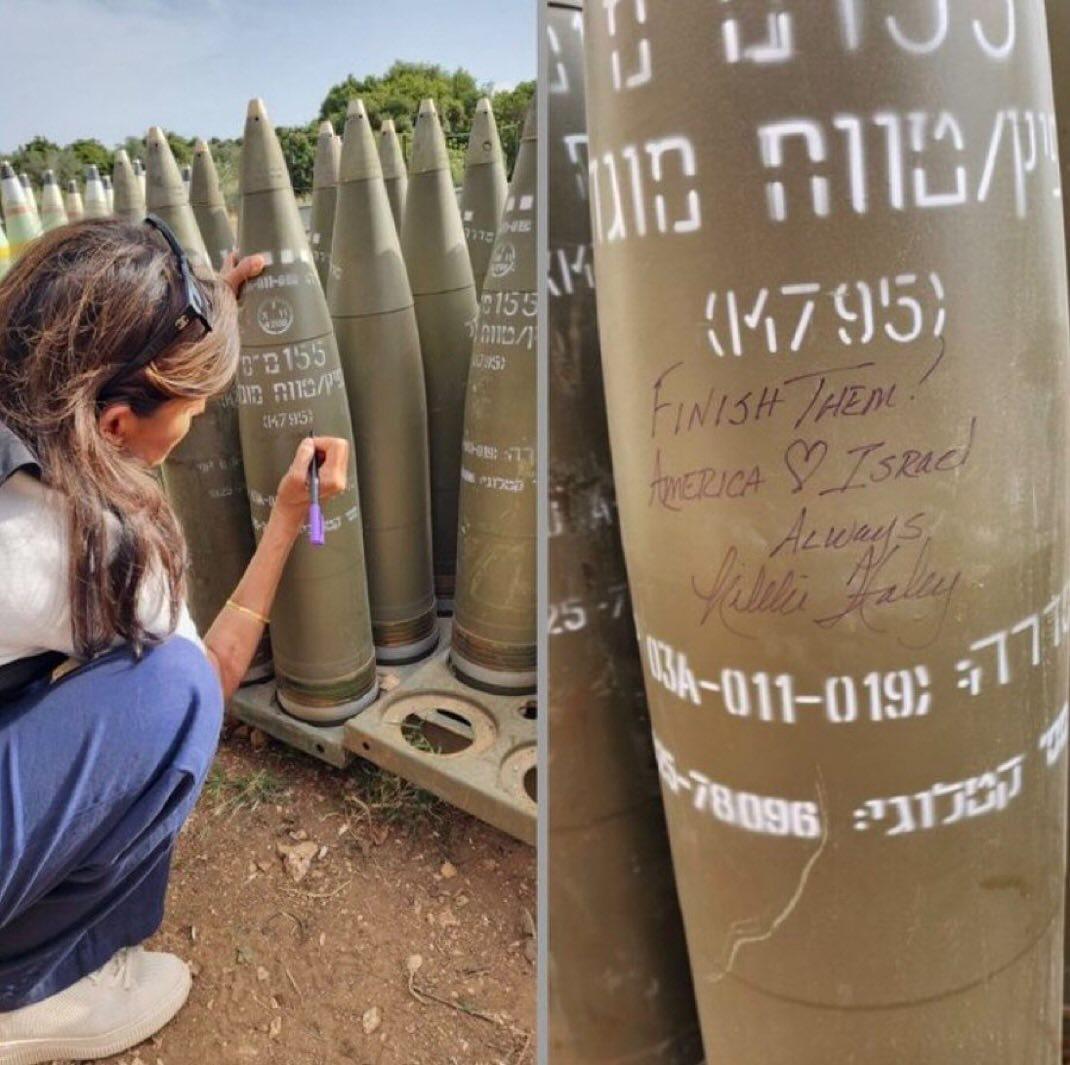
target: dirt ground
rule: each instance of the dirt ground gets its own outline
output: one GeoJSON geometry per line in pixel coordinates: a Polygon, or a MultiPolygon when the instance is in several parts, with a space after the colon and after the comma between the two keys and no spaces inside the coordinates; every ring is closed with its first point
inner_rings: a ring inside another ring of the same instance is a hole
{"type": "Polygon", "coordinates": [[[535,851],[363,762],[339,772],[240,727],[225,737],[204,793],[178,845],[165,925],[149,946],[177,953],[190,962],[196,979],[187,1008],[156,1039],[109,1061],[126,1065],[191,1065],[243,1063],[393,1065],[533,1065],[535,1012],[535,851]]]}

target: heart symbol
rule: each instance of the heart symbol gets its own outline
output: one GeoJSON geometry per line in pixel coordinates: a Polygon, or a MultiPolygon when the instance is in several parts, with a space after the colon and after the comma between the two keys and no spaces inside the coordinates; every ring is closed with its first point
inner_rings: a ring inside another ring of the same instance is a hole
{"type": "Polygon", "coordinates": [[[821,466],[828,454],[828,444],[822,439],[811,444],[804,440],[798,439],[790,444],[786,450],[784,460],[789,472],[797,484],[791,494],[797,494],[802,491],[805,484],[821,466]]]}

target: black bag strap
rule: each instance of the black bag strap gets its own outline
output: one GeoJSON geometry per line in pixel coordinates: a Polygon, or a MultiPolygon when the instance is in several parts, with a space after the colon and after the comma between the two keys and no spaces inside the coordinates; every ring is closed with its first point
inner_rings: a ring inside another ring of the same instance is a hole
{"type": "Polygon", "coordinates": [[[61,652],[48,651],[32,656],[18,659],[0,667],[0,705],[14,701],[29,685],[50,675],[54,669],[69,657],[61,652]]]}

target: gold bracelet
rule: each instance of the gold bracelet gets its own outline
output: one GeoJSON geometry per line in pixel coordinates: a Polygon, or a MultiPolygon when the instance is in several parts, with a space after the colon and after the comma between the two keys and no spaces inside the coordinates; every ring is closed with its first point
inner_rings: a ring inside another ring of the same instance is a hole
{"type": "Polygon", "coordinates": [[[239,604],[231,599],[227,599],[225,605],[252,617],[265,625],[270,625],[270,619],[251,609],[239,604]]]}

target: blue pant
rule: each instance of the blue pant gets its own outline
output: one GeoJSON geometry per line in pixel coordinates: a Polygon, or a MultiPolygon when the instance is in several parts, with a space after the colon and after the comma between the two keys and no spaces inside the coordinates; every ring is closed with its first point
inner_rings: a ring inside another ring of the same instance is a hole
{"type": "Polygon", "coordinates": [[[140,943],[160,927],[173,844],[198,795],[216,748],[221,723],[222,695],[217,677],[200,648],[176,636],[136,660],[126,648],[111,652],[51,686],[39,684],[12,704],[0,705],[0,1013],[50,997],[101,966],[119,949],[140,943]]]}

